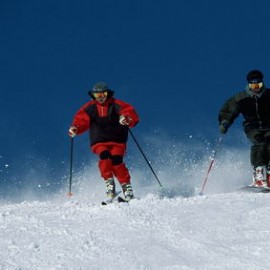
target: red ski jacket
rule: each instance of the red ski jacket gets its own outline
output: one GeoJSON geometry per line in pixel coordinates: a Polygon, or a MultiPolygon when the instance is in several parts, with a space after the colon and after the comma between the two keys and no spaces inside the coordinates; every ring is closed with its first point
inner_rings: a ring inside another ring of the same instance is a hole
{"type": "Polygon", "coordinates": [[[129,104],[111,97],[105,103],[101,104],[94,100],[92,100],[83,105],[75,115],[73,119],[72,126],[78,127],[77,134],[81,134],[90,129],[90,142],[91,146],[97,143],[105,142],[109,142],[126,143],[128,136],[128,127],[124,126],[119,123],[119,119],[120,115],[128,117],[131,121],[129,127],[133,127],[139,122],[139,118],[137,113],[133,107],[129,104]]]}

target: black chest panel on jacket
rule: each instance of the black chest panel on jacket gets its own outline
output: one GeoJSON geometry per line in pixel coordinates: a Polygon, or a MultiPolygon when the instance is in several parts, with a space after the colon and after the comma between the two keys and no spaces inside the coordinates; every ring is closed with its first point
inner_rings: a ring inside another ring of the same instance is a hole
{"type": "Polygon", "coordinates": [[[93,145],[97,143],[104,142],[109,142],[126,143],[128,136],[128,128],[125,126],[119,124],[119,112],[121,107],[117,104],[113,103],[109,104],[107,116],[102,117],[98,115],[98,112],[96,104],[92,104],[85,109],[85,112],[89,115],[90,121],[90,144],[93,145]]]}
{"type": "Polygon", "coordinates": [[[244,126],[249,126],[253,128],[270,128],[270,91],[268,90],[260,97],[248,97],[241,99],[238,103],[239,108],[239,112],[242,113],[243,116],[245,120],[244,126]]]}

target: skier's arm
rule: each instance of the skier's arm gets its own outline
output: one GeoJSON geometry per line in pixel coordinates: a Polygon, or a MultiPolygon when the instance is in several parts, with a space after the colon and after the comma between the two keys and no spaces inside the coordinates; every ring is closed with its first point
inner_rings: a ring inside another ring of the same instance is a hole
{"type": "Polygon", "coordinates": [[[220,124],[220,129],[222,133],[226,133],[229,127],[233,124],[234,120],[238,117],[239,113],[238,103],[236,101],[235,97],[233,97],[231,98],[225,102],[220,111],[218,116],[219,126],[220,124]]]}
{"type": "Polygon", "coordinates": [[[72,122],[72,127],[76,127],[76,134],[81,134],[88,130],[90,127],[90,120],[89,115],[85,112],[85,108],[88,106],[88,102],[86,105],[82,106],[79,110],[75,115],[72,122]]]}

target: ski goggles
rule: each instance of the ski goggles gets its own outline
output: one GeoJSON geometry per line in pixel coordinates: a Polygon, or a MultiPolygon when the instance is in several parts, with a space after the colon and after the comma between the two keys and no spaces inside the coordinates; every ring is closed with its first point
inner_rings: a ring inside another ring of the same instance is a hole
{"type": "Polygon", "coordinates": [[[93,97],[96,98],[107,97],[108,93],[107,91],[103,92],[92,92],[93,97]]]}
{"type": "Polygon", "coordinates": [[[261,81],[255,80],[257,81],[253,80],[255,81],[249,81],[249,88],[252,89],[258,89],[262,88],[263,84],[263,82],[261,81]]]}

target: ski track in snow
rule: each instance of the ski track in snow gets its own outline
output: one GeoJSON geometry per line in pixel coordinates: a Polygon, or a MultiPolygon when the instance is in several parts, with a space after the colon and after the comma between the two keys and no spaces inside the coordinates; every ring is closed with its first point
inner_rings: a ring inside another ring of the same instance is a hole
{"type": "Polygon", "coordinates": [[[261,194],[238,192],[216,194],[186,198],[179,197],[173,198],[160,198],[156,195],[149,194],[140,199],[135,199],[128,204],[113,204],[106,206],[83,200],[60,198],[49,201],[38,201],[15,203],[0,203],[0,268],[17,270],[44,269],[142,269],[181,269],[185,270],[194,269],[216,270],[220,269],[255,270],[269,269],[269,259],[267,255],[270,248],[269,204],[270,194],[261,194]]]}

